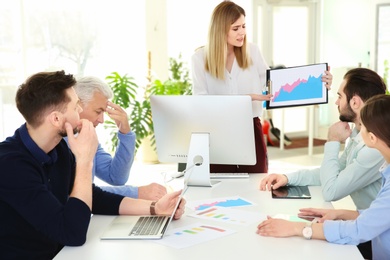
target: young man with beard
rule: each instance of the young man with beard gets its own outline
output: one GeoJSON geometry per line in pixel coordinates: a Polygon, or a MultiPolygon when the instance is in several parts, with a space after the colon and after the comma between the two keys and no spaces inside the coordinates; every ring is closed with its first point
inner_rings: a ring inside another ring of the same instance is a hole
{"type": "Polygon", "coordinates": [[[322,187],[323,198],[327,201],[335,201],[350,195],[358,211],[359,210],[367,209],[376,197],[381,187],[381,176],[379,169],[383,163],[384,159],[378,150],[366,146],[360,134],[361,123],[360,116],[360,111],[368,99],[373,96],[386,93],[386,86],[381,77],[375,72],[369,69],[363,68],[355,68],[346,73],[338,91],[338,98],[336,102],[340,115],[340,121],[332,125],[328,130],[328,139],[324,147],[324,157],[320,168],[312,169],[305,169],[295,172],[287,174],[270,174],[263,179],[260,184],[260,190],[275,189],[285,185],[296,186],[314,185],[322,187]],[[345,142],[349,138],[348,142],[341,156],[339,156],[341,143],[345,142]],[[351,129],[349,123],[353,123],[355,128],[351,129]]]}

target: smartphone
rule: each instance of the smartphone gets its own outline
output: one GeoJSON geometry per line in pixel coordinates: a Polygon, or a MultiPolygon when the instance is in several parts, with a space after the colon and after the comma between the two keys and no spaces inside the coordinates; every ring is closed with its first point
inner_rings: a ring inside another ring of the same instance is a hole
{"type": "Polygon", "coordinates": [[[311,195],[308,186],[284,186],[277,189],[272,189],[272,198],[279,199],[311,199],[311,195]]]}

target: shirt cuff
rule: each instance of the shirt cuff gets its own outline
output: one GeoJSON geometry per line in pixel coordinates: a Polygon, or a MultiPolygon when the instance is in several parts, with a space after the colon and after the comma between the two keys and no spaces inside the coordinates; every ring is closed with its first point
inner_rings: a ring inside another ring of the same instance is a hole
{"type": "Polygon", "coordinates": [[[328,242],[332,242],[336,241],[340,239],[340,234],[339,230],[340,226],[340,221],[325,221],[323,225],[323,229],[324,235],[326,239],[328,242]]]}

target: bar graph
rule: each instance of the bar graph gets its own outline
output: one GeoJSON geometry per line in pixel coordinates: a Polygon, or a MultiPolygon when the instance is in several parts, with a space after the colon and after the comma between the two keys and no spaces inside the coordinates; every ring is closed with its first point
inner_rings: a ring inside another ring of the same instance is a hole
{"type": "Polygon", "coordinates": [[[193,214],[189,214],[189,216],[197,218],[217,221],[226,223],[246,226],[266,219],[266,215],[256,212],[246,211],[238,209],[227,208],[219,207],[213,207],[206,210],[197,212],[193,214]]]}

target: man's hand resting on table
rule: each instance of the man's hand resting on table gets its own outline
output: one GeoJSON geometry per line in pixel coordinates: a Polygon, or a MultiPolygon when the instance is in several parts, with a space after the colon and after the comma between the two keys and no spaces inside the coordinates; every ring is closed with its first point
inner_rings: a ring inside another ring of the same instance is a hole
{"type": "Polygon", "coordinates": [[[271,187],[274,189],[278,189],[279,187],[286,186],[288,182],[288,179],[286,175],[282,174],[269,174],[264,178],[263,178],[260,184],[260,190],[264,191],[267,190],[271,191],[271,187]]]}

